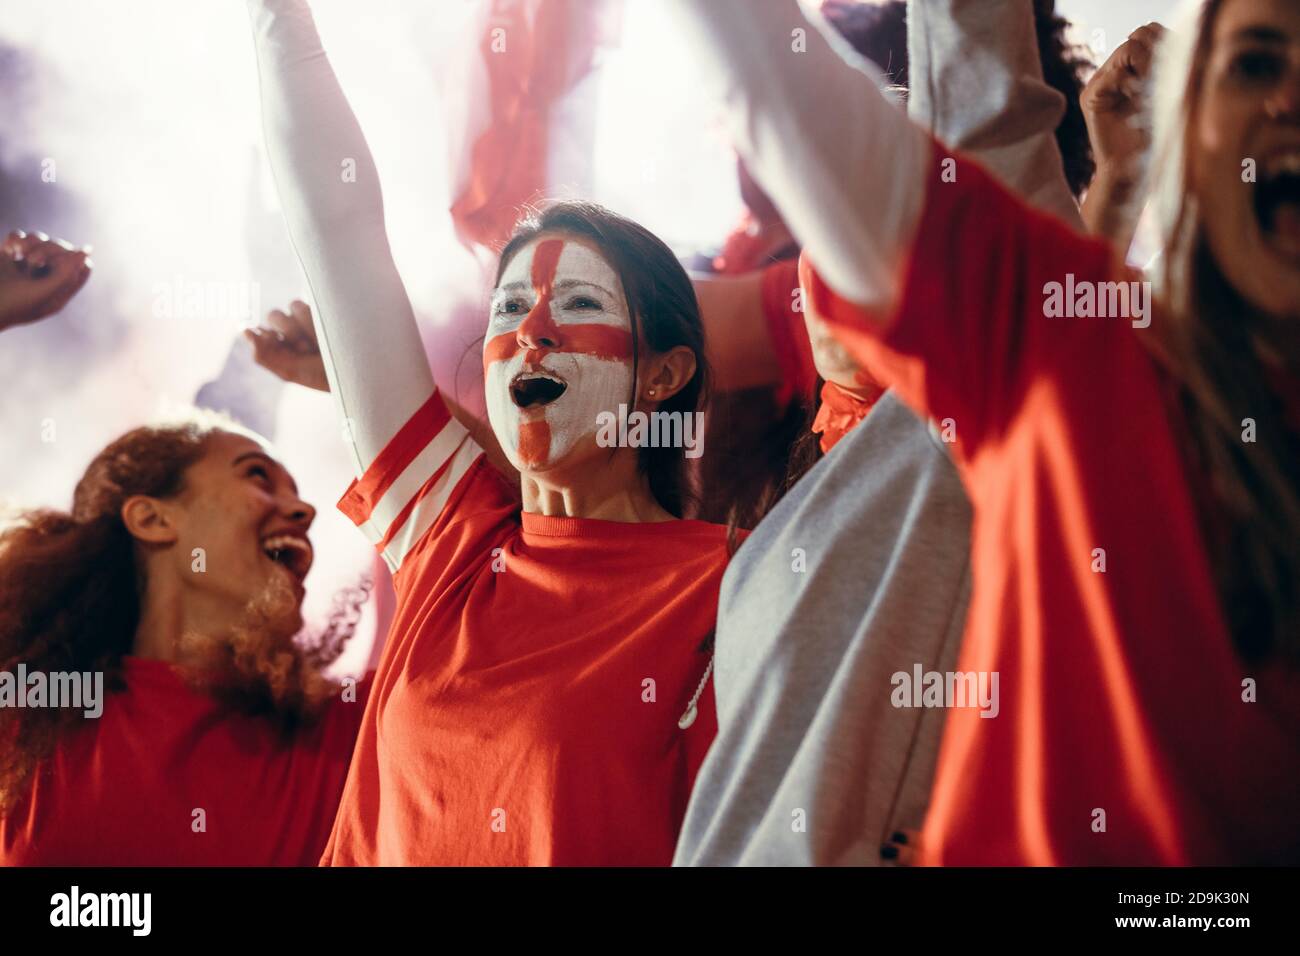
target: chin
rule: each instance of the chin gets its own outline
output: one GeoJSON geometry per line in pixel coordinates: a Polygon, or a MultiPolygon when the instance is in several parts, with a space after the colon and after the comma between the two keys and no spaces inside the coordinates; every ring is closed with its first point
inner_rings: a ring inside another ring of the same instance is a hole
{"type": "Polygon", "coordinates": [[[1269,285],[1267,274],[1258,277],[1251,288],[1237,290],[1242,297],[1253,306],[1271,318],[1293,322],[1300,322],[1300,283],[1293,277],[1279,276],[1275,284],[1269,285]]]}
{"type": "Polygon", "coordinates": [[[589,451],[580,447],[570,449],[558,456],[548,455],[542,459],[523,460],[517,453],[511,456],[511,461],[522,475],[529,477],[546,477],[553,480],[558,480],[577,472],[590,463],[594,456],[594,452],[603,450],[594,446],[589,451]]]}
{"type": "Polygon", "coordinates": [[[1242,300],[1272,319],[1300,319],[1300,154],[1261,162],[1259,182],[1221,197],[1204,197],[1202,229],[1219,271],[1242,300]]]}
{"type": "Polygon", "coordinates": [[[1250,241],[1231,243],[1227,249],[1221,249],[1215,260],[1224,278],[1242,300],[1263,314],[1273,319],[1300,320],[1300,260],[1286,254],[1278,249],[1255,229],[1250,241]]]}

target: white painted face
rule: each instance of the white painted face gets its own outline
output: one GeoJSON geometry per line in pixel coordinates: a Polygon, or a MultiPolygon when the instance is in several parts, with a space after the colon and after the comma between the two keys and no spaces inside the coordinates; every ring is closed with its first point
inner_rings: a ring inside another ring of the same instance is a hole
{"type": "Polygon", "coordinates": [[[564,461],[586,438],[594,445],[600,412],[616,413],[620,403],[628,403],[633,380],[632,328],[619,276],[598,252],[578,240],[544,235],[525,246],[511,259],[494,294],[484,351],[487,408],[491,425],[513,465],[522,471],[545,471],[564,461]]]}

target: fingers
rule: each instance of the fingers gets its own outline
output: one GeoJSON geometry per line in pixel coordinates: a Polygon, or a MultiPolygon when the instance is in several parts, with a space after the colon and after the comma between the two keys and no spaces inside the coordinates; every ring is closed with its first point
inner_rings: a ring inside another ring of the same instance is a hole
{"type": "Polygon", "coordinates": [[[275,308],[268,313],[262,330],[275,333],[282,340],[287,341],[296,334],[293,321],[285,312],[275,308]]]}
{"type": "Polygon", "coordinates": [[[266,323],[267,327],[279,335],[285,343],[301,354],[310,354],[318,351],[311,310],[306,304],[295,299],[291,304],[288,313],[277,309],[268,313],[266,323]]]}
{"type": "Polygon", "coordinates": [[[1156,49],[1165,32],[1163,27],[1157,23],[1151,23],[1133,32],[1121,47],[1125,52],[1123,59],[1124,66],[1133,75],[1144,80],[1150,75],[1155,56],[1156,49]]]}
{"type": "Polygon", "coordinates": [[[43,241],[48,241],[48,237],[41,233],[29,234],[22,230],[14,230],[8,234],[3,244],[3,251],[6,256],[15,260],[23,260],[27,254],[43,241]]]}
{"type": "Polygon", "coordinates": [[[281,310],[268,312],[264,326],[244,330],[244,335],[251,345],[255,362],[283,380],[321,391],[329,391],[328,376],[310,324],[310,310],[304,303],[294,302],[288,314],[281,310]]]}
{"type": "Polygon", "coordinates": [[[87,282],[92,268],[88,247],[80,249],[65,241],[51,239],[43,233],[29,234],[19,229],[7,234],[0,248],[0,323],[1,328],[38,321],[58,313],[87,282]]]}
{"type": "Polygon", "coordinates": [[[63,251],[53,259],[42,259],[42,264],[39,268],[44,271],[51,288],[51,296],[46,305],[50,313],[60,311],[83,286],[90,277],[93,265],[87,254],[80,250],[63,251]]]}
{"type": "Polygon", "coordinates": [[[3,244],[3,253],[16,264],[20,273],[41,279],[52,270],[57,270],[69,275],[80,273],[82,265],[88,263],[90,247],[77,248],[65,240],[54,240],[43,233],[28,234],[20,229],[9,233],[3,244]]]}
{"type": "Polygon", "coordinates": [[[299,300],[294,300],[290,305],[290,313],[298,328],[314,343],[316,339],[311,308],[305,303],[299,300]]]}
{"type": "Polygon", "coordinates": [[[1136,30],[1116,48],[1088,82],[1081,98],[1086,114],[1113,113],[1123,116],[1136,110],[1144,97],[1144,86],[1150,76],[1154,63],[1156,49],[1166,30],[1158,23],[1150,23],[1136,30]]]}
{"type": "Polygon", "coordinates": [[[244,330],[244,335],[252,346],[256,363],[282,378],[288,377],[289,364],[292,354],[281,335],[272,329],[262,328],[249,328],[244,330]]]}

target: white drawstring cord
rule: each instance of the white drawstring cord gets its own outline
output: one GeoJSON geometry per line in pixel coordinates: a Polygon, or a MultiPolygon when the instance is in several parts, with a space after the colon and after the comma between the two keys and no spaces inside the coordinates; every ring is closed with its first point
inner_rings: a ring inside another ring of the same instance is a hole
{"type": "Polygon", "coordinates": [[[686,710],[678,721],[679,728],[684,730],[689,728],[694,722],[698,714],[697,703],[710,676],[713,666],[714,659],[712,653],[703,676],[686,710]]]}

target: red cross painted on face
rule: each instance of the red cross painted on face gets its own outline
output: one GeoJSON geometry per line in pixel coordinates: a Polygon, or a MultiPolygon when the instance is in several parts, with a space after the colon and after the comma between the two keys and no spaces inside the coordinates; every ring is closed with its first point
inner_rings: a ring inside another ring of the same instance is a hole
{"type": "Polygon", "coordinates": [[[556,306],[557,291],[583,283],[585,270],[574,270],[572,274],[559,275],[561,258],[570,244],[561,239],[544,239],[536,244],[530,268],[530,281],[536,300],[519,325],[489,338],[484,347],[484,368],[497,361],[507,361],[522,353],[525,366],[536,367],[544,356],[552,352],[566,352],[616,360],[630,360],[632,356],[631,325],[611,324],[608,310],[614,309],[617,303],[610,302],[604,307],[606,322],[586,322],[580,312],[571,315],[556,306]]]}

